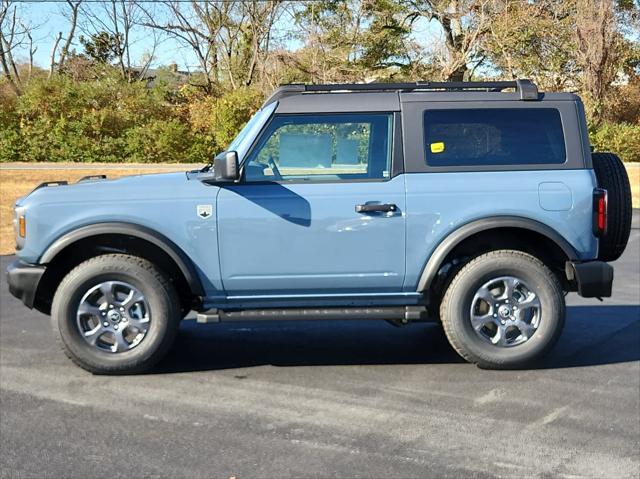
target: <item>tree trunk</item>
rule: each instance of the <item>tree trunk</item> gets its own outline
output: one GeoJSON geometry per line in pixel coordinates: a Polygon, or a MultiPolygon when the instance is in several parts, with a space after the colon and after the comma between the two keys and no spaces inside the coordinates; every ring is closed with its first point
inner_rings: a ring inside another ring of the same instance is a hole
{"type": "MultiPolygon", "coordinates": [[[[71,0],[67,0],[68,5],[70,6],[72,11],[71,20],[70,30],[63,47],[61,53],[58,63],[58,69],[62,68],[65,62],[75,34],[76,24],[77,26],[78,11],[82,0],[79,1],[74,4],[71,0]]],[[[56,45],[59,41],[61,40],[57,40],[56,45]]]]}
{"type": "Polygon", "coordinates": [[[50,64],[48,76],[49,80],[52,77],[55,66],[55,57],[57,49],[62,37],[62,32],[58,32],[52,48],[50,59],[50,64]]]}

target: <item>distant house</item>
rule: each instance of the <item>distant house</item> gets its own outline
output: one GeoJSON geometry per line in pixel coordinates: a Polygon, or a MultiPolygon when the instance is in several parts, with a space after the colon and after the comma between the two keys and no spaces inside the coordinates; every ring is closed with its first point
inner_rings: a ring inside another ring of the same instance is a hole
{"type": "Polygon", "coordinates": [[[158,68],[150,68],[132,67],[131,70],[135,72],[140,80],[145,80],[148,87],[152,87],[157,81],[161,80],[171,84],[177,87],[189,83],[189,79],[198,72],[192,72],[179,70],[177,64],[174,63],[167,66],[163,66],[158,68]]]}

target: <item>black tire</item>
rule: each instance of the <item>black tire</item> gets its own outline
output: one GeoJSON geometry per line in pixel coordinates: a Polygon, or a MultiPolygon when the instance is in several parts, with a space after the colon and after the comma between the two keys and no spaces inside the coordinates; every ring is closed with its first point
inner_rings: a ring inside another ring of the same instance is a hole
{"type": "Polygon", "coordinates": [[[627,173],[623,163],[614,153],[592,153],[593,166],[599,187],[607,190],[608,210],[608,222],[606,234],[600,238],[598,258],[603,261],[614,261],[621,256],[627,244],[630,235],[632,218],[632,198],[630,185],[627,173]]]}
{"type": "Polygon", "coordinates": [[[454,349],[467,361],[488,369],[506,369],[523,367],[540,357],[551,349],[561,334],[565,317],[565,305],[562,287],[556,276],[538,259],[523,252],[511,250],[498,250],[476,257],[458,272],[448,287],[440,305],[440,315],[446,336],[454,349]],[[541,304],[539,325],[533,334],[524,343],[509,347],[499,347],[484,339],[473,329],[471,321],[471,308],[475,294],[485,283],[501,276],[513,276],[522,280],[535,292],[541,304]]]}
{"type": "Polygon", "coordinates": [[[121,254],[109,254],[92,258],[82,263],[71,271],[63,280],[57,290],[53,300],[51,317],[54,331],[65,354],[75,363],[84,369],[95,374],[128,374],[144,372],[154,366],[168,351],[176,335],[181,318],[180,301],[172,285],[152,263],[138,257],[121,254]],[[119,281],[128,283],[142,293],[149,307],[150,322],[148,331],[140,343],[131,349],[115,353],[105,351],[91,345],[84,339],[76,321],[76,314],[84,294],[95,285],[107,281],[119,281]]]}

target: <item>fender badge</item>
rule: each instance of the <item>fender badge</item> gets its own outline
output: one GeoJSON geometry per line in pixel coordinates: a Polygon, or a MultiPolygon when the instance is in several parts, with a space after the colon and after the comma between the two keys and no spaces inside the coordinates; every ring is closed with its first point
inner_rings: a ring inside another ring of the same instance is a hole
{"type": "Polygon", "coordinates": [[[200,218],[205,219],[209,218],[213,213],[213,207],[210,203],[205,205],[197,205],[197,214],[200,218]]]}

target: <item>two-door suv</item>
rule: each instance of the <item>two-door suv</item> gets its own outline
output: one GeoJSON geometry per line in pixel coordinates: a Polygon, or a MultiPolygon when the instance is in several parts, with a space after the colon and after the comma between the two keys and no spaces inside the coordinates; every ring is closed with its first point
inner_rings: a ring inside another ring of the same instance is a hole
{"type": "Polygon", "coordinates": [[[102,176],[85,178],[74,185],[58,182],[44,183],[14,205],[18,260],[8,268],[8,288],[24,303],[52,316],[54,330],[66,354],[77,364],[93,373],[127,373],[147,370],[169,350],[182,318],[195,309],[199,322],[260,320],[379,319],[398,325],[416,321],[440,321],[452,346],[465,359],[487,368],[522,367],[549,350],[561,334],[565,316],[565,294],[573,290],[586,297],[610,297],[614,270],[607,262],[619,258],[628,240],[631,221],[631,198],[628,178],[620,159],[609,153],[591,153],[582,102],[571,93],[542,93],[528,80],[510,82],[290,85],[277,89],[229,146],[202,170],[107,180],[102,176]]]}

